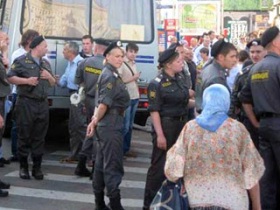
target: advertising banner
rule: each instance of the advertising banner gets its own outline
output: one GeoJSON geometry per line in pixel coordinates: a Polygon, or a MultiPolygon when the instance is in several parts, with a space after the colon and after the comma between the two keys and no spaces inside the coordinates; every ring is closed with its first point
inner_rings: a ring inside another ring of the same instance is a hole
{"type": "Polygon", "coordinates": [[[181,35],[185,35],[189,36],[194,35],[201,35],[205,32],[212,30],[219,34],[221,26],[221,1],[180,1],[177,3],[179,22],[179,30],[181,35]]]}

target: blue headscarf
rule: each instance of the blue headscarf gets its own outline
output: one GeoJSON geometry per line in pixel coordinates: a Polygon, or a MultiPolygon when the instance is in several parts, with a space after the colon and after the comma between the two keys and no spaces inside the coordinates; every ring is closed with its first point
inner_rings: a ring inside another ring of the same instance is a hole
{"type": "Polygon", "coordinates": [[[196,122],[198,123],[200,127],[209,131],[214,132],[219,128],[228,117],[227,113],[228,113],[230,105],[230,94],[227,88],[224,86],[220,84],[213,84],[205,89],[203,93],[202,109],[202,113],[196,118],[196,122]]]}

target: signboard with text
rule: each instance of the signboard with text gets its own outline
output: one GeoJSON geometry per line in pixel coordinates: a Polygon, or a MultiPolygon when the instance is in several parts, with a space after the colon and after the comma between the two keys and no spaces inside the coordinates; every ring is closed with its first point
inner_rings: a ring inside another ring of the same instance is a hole
{"type": "Polygon", "coordinates": [[[248,25],[246,21],[229,21],[228,23],[230,26],[230,31],[229,36],[230,42],[236,45],[238,45],[240,36],[245,36],[248,30],[248,25]]]}

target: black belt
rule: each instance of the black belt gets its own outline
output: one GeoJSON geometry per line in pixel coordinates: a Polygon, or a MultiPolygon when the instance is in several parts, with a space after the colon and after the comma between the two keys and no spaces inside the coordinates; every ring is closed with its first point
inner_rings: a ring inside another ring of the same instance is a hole
{"type": "Polygon", "coordinates": [[[126,110],[122,109],[109,109],[107,112],[107,114],[111,114],[124,116],[124,111],[126,110]]]}
{"type": "Polygon", "coordinates": [[[78,90],[70,89],[69,88],[69,92],[70,94],[77,93],[78,90]]]}
{"type": "Polygon", "coordinates": [[[262,113],[260,114],[260,118],[280,118],[280,114],[267,112],[262,113]]]}
{"type": "Polygon", "coordinates": [[[46,101],[47,98],[35,98],[24,96],[17,96],[20,98],[24,98],[35,101],[41,102],[46,101]]]}
{"type": "Polygon", "coordinates": [[[188,119],[188,116],[186,115],[182,115],[184,116],[179,116],[171,117],[161,116],[161,119],[170,120],[180,121],[184,121],[188,119]]]}

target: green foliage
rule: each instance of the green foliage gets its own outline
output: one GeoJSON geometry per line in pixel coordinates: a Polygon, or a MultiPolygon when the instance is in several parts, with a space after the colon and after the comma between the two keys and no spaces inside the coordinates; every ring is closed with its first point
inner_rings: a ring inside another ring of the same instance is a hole
{"type": "Polygon", "coordinates": [[[270,8],[271,5],[273,0],[224,0],[224,10],[259,10],[266,9],[270,8]]]}

